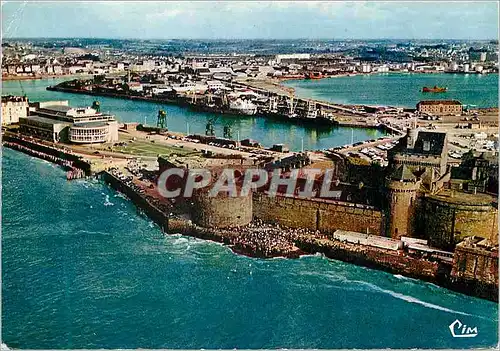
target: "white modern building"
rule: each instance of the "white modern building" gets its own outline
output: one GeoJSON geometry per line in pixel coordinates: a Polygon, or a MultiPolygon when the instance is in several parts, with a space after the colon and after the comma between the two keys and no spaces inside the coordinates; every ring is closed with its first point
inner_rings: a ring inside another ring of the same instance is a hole
{"type": "Polygon", "coordinates": [[[74,108],[67,105],[67,101],[59,101],[61,102],[36,103],[31,107],[29,116],[21,118],[19,122],[21,133],[54,142],[67,142],[83,144],[113,142],[118,141],[118,123],[113,115],[102,113],[95,108],[90,107],[74,108]]]}

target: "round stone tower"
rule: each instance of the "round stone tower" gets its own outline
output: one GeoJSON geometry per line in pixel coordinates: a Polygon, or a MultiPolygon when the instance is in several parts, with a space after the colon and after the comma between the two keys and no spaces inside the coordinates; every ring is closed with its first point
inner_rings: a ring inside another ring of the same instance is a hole
{"type": "Polygon", "coordinates": [[[406,165],[401,165],[387,178],[386,184],[388,196],[388,215],[387,236],[395,239],[399,239],[403,236],[414,237],[414,220],[415,214],[417,193],[421,182],[410,170],[406,165]]]}
{"type": "Polygon", "coordinates": [[[247,225],[251,222],[253,214],[252,197],[252,192],[245,196],[241,196],[239,192],[237,197],[232,197],[225,193],[220,193],[214,197],[209,196],[209,192],[201,190],[194,193],[192,199],[193,204],[192,219],[197,225],[208,228],[227,228],[247,225]]]}

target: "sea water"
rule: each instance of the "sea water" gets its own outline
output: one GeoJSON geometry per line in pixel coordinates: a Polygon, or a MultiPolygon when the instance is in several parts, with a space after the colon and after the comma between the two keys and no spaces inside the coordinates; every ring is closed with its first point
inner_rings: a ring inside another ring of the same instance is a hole
{"type": "Polygon", "coordinates": [[[284,82],[284,85],[295,88],[296,94],[301,97],[310,98],[345,104],[358,104],[391,106],[415,108],[417,103],[422,100],[449,99],[459,100],[462,104],[473,105],[477,107],[498,107],[499,81],[499,74],[458,74],[436,73],[429,74],[417,73],[384,73],[382,74],[362,75],[327,78],[319,80],[292,80],[284,82]],[[448,88],[446,93],[422,93],[422,87],[430,87],[439,86],[448,88]]]}

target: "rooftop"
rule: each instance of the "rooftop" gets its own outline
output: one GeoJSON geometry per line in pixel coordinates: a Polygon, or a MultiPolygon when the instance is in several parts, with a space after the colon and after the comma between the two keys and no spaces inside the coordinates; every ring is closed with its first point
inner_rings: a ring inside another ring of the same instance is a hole
{"type": "Polygon", "coordinates": [[[390,177],[394,180],[407,181],[413,181],[417,180],[417,178],[408,167],[404,164],[394,170],[390,177]]]}
{"type": "Polygon", "coordinates": [[[54,119],[47,118],[35,115],[30,115],[32,116],[24,117],[20,117],[20,119],[25,120],[34,121],[46,124],[57,125],[71,125],[71,123],[66,122],[54,119]]]}
{"type": "Polygon", "coordinates": [[[25,96],[15,96],[10,95],[6,96],[2,96],[1,101],[2,103],[11,102],[27,102],[28,100],[29,99],[25,96]]]}
{"type": "Polygon", "coordinates": [[[474,206],[496,206],[497,198],[488,194],[480,193],[475,194],[458,191],[447,190],[443,190],[437,194],[431,195],[430,194],[429,198],[438,200],[444,202],[455,204],[458,204],[474,206]]]}
{"type": "Polygon", "coordinates": [[[446,133],[438,132],[419,131],[418,136],[413,149],[415,153],[416,152],[422,154],[441,155],[445,147],[446,139],[446,133]]]}
{"type": "Polygon", "coordinates": [[[41,110],[45,110],[57,112],[65,113],[72,109],[73,108],[69,106],[55,105],[50,105],[42,108],[41,109],[41,110]]]}
{"type": "Polygon", "coordinates": [[[78,127],[85,128],[95,128],[107,126],[108,124],[104,122],[96,121],[98,122],[93,122],[79,123],[73,124],[72,128],[80,128],[78,127]]]}
{"type": "Polygon", "coordinates": [[[419,102],[418,105],[453,105],[462,105],[460,101],[456,100],[423,100],[419,102]]]}

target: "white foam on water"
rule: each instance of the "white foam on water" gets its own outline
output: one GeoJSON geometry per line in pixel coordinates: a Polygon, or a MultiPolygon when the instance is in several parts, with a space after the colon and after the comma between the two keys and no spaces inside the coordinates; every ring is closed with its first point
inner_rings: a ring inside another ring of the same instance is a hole
{"type": "MultiPolygon", "coordinates": [[[[370,290],[382,293],[387,294],[395,298],[411,303],[418,304],[425,307],[449,313],[467,316],[471,316],[483,319],[488,319],[488,318],[481,316],[470,314],[465,312],[459,311],[442,306],[427,302],[414,297],[393,291],[384,289],[374,284],[363,281],[355,280],[350,280],[344,276],[338,274],[334,274],[327,272],[301,272],[300,275],[313,276],[321,277],[322,278],[326,278],[331,281],[336,282],[354,283],[368,287],[370,290]]],[[[397,279],[409,279],[413,280],[415,279],[401,276],[397,279]]],[[[352,290],[346,287],[342,287],[350,290],[352,290]]]]}
{"type": "Polygon", "coordinates": [[[396,278],[400,280],[403,280],[415,282],[419,282],[419,280],[418,279],[414,279],[414,278],[404,276],[399,274],[394,274],[396,275],[392,275],[396,278]]]}
{"type": "Polygon", "coordinates": [[[462,315],[467,316],[471,316],[483,319],[488,319],[481,316],[471,314],[464,312],[451,309],[438,305],[432,303],[426,302],[414,297],[406,295],[389,290],[383,289],[373,284],[361,281],[351,281],[368,286],[375,291],[387,294],[393,297],[407,302],[421,305],[425,307],[449,313],[462,315]]]}
{"type": "Polygon", "coordinates": [[[109,195],[106,195],[105,199],[104,206],[114,206],[114,203],[110,202],[109,199],[109,195]]]}
{"type": "Polygon", "coordinates": [[[118,192],[113,196],[115,197],[117,197],[127,200],[129,199],[123,194],[119,192],[118,192]]]}
{"type": "Polygon", "coordinates": [[[189,240],[186,238],[182,237],[178,237],[176,239],[175,237],[175,241],[174,239],[172,243],[174,245],[180,245],[187,244],[189,240]]]}
{"type": "Polygon", "coordinates": [[[2,351],[5,350],[10,350],[10,349],[5,343],[1,343],[1,349],[2,351]]]}
{"type": "Polygon", "coordinates": [[[286,260],[287,258],[283,256],[275,256],[268,259],[272,260],[286,260]]]}

